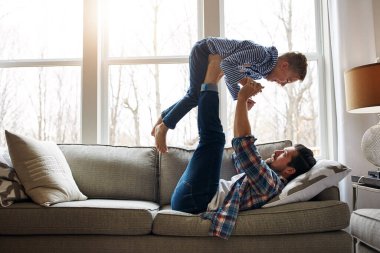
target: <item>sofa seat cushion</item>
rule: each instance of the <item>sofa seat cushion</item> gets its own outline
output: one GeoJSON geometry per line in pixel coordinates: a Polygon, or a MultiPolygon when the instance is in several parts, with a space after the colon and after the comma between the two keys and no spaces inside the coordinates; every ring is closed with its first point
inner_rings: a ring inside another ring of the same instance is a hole
{"type": "Polygon", "coordinates": [[[90,199],[85,201],[77,201],[60,203],[49,207],[42,207],[30,202],[16,203],[7,208],[0,208],[0,223],[1,225],[0,234],[14,235],[41,234],[91,234],[114,235],[145,235],[151,233],[153,218],[158,210],[158,204],[152,202],[142,201],[111,200],[97,199],[90,199]]]}
{"type": "Polygon", "coordinates": [[[361,241],[370,246],[380,251],[380,209],[358,209],[353,212],[351,216],[350,227],[352,236],[356,237],[361,241]]]}
{"type": "MultiPolygon", "coordinates": [[[[350,215],[348,205],[339,201],[332,200],[328,201],[313,201],[293,203],[280,206],[244,211],[240,212],[232,235],[271,235],[292,234],[322,232],[338,230],[346,228],[349,224],[350,215]]],[[[158,212],[153,224],[153,233],[160,235],[193,236],[207,236],[211,222],[198,217],[200,216],[171,210],[168,207],[158,212]]]]}

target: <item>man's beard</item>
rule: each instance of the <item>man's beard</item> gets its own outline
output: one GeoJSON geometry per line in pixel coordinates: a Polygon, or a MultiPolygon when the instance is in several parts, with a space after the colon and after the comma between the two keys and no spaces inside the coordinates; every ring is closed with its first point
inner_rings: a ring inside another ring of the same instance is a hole
{"type": "Polygon", "coordinates": [[[271,164],[274,160],[273,156],[271,157],[266,159],[265,162],[268,163],[266,164],[270,166],[271,164]]]}

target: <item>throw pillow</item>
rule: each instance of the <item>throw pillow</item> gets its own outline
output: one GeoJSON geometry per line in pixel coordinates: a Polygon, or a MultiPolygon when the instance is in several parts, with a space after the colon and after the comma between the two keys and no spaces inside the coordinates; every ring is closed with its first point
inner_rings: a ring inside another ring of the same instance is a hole
{"type": "Polygon", "coordinates": [[[15,170],[11,166],[10,158],[7,152],[4,148],[0,148],[0,205],[3,207],[7,207],[14,203],[15,201],[19,201],[28,199],[28,198],[24,191],[23,187],[20,182],[17,176],[15,170]]]}
{"type": "Polygon", "coordinates": [[[57,145],[53,142],[41,141],[15,134],[5,131],[6,138],[9,152],[12,162],[21,182],[24,187],[27,194],[34,202],[43,206],[49,206],[56,203],[77,200],[84,200],[88,198],[83,195],[77,186],[72,175],[71,170],[63,154],[57,145]]]}
{"type": "Polygon", "coordinates": [[[346,176],[352,170],[344,165],[338,162],[330,160],[319,160],[309,171],[297,177],[288,183],[284,188],[281,193],[266,204],[262,207],[270,207],[284,204],[309,200],[325,189],[338,184],[338,182],[346,176]]]}

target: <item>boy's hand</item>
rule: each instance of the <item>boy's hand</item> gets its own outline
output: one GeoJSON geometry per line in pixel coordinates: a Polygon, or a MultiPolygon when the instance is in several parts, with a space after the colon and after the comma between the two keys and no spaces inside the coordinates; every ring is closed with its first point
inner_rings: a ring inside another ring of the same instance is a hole
{"type": "Polygon", "coordinates": [[[252,80],[252,81],[246,83],[240,90],[238,94],[238,100],[242,100],[248,102],[248,99],[253,96],[262,91],[262,89],[265,87],[261,86],[261,84],[256,82],[252,80]]]}
{"type": "Polygon", "coordinates": [[[253,107],[256,102],[254,101],[250,98],[247,100],[247,109],[249,110],[253,107]]]}

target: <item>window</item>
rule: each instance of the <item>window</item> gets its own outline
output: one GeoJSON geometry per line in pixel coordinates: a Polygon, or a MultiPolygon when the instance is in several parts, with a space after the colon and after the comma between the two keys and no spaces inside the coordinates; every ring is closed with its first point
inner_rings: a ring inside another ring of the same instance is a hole
{"type": "MultiPolygon", "coordinates": [[[[311,1],[295,0],[144,0],[136,1],[114,0],[38,0],[10,1],[0,0],[0,49],[0,113],[1,121],[0,130],[8,129],[40,139],[71,143],[101,143],[115,145],[154,145],[154,139],[150,135],[151,129],[161,111],[180,99],[186,92],[189,85],[188,56],[193,45],[199,39],[209,36],[222,36],[235,39],[249,39],[265,46],[276,46],[280,54],[290,51],[300,51],[308,57],[308,74],[304,81],[288,85],[284,88],[264,80],[259,80],[265,87],[264,92],[253,98],[257,103],[250,112],[252,128],[260,143],[284,139],[290,139],[314,148],[318,155],[323,143],[321,133],[324,111],[319,93],[323,89],[322,76],[322,54],[319,8],[320,0],[311,1]],[[88,63],[95,64],[88,68],[88,63]]],[[[168,133],[168,145],[194,147],[197,143],[197,110],[193,109],[177,126],[175,130],[168,133]]],[[[233,118],[235,103],[221,83],[221,117],[229,144],[232,137],[233,118]]],[[[0,140],[4,144],[3,134],[0,140]]]]}
{"type": "MultiPolygon", "coordinates": [[[[304,53],[308,59],[308,73],[304,81],[286,85],[283,89],[274,83],[268,82],[264,79],[259,81],[265,88],[263,92],[254,97],[256,104],[249,114],[253,131],[257,137],[259,143],[268,142],[276,140],[290,139],[295,143],[302,143],[314,149],[316,154],[320,154],[320,121],[318,88],[321,84],[319,79],[318,60],[322,59],[322,54],[318,49],[317,41],[316,18],[317,9],[314,1],[292,0],[283,1],[269,0],[265,1],[257,0],[224,0],[225,37],[252,40],[264,46],[276,46],[280,54],[291,51],[298,51],[304,53]]],[[[233,127],[234,104],[227,95],[228,107],[228,127],[233,127]]],[[[228,131],[228,139],[232,139],[232,131],[228,131]]]]}
{"type": "MultiPolygon", "coordinates": [[[[103,19],[105,26],[103,37],[104,42],[109,47],[103,48],[104,62],[104,71],[108,73],[107,86],[104,90],[108,92],[108,118],[107,123],[109,129],[103,129],[103,135],[107,135],[106,141],[113,145],[154,145],[154,138],[149,134],[161,111],[170,106],[185,94],[188,87],[188,56],[193,44],[198,40],[197,9],[197,0],[184,1],[172,0],[156,1],[148,0],[134,1],[112,0],[103,2],[103,19]]],[[[189,146],[197,142],[196,110],[192,110],[178,125],[175,130],[168,133],[168,144],[189,146]]]]}
{"type": "MultiPolygon", "coordinates": [[[[59,142],[80,142],[80,113],[81,75],[80,60],[82,53],[82,2],[77,0],[30,0],[8,1],[0,0],[0,104],[1,132],[5,129],[43,140],[53,140],[59,142]]],[[[0,135],[0,144],[5,145],[4,134],[0,135]]]]}

